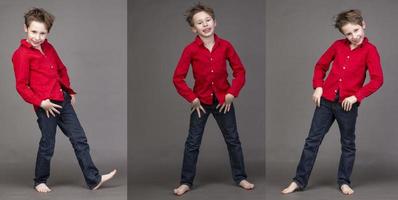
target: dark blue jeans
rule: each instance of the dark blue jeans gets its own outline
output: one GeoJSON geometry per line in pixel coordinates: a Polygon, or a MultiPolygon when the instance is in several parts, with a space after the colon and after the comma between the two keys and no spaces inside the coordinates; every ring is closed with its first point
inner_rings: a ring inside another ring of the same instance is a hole
{"type": "Polygon", "coordinates": [[[234,108],[232,104],[230,111],[225,114],[223,112],[219,112],[216,108],[218,103],[215,99],[213,105],[202,105],[207,113],[201,112],[201,118],[199,118],[196,111],[191,114],[190,121],[189,133],[185,143],[185,146],[181,179],[180,183],[192,186],[196,171],[196,167],[199,150],[205,126],[208,118],[211,113],[213,115],[222,133],[228,149],[233,179],[237,184],[241,181],[247,178],[245,170],[244,161],[241,145],[238,134],[234,108]]]}
{"type": "Polygon", "coordinates": [[[340,130],[341,154],[338,171],[338,178],[337,182],[339,185],[346,184],[350,185],[350,178],[354,164],[356,148],[355,147],[355,128],[358,111],[358,103],[355,103],[350,111],[344,111],[341,105],[338,101],[331,102],[322,98],[320,107],[316,107],[308,137],[306,138],[304,148],[297,168],[296,175],[293,180],[298,184],[301,189],[304,189],[307,185],[317,154],[320,145],[324,137],[335,120],[337,121],[340,130]]]}
{"type": "Polygon", "coordinates": [[[60,102],[52,101],[55,103],[62,106],[62,109],[57,109],[61,112],[54,117],[54,116],[47,117],[45,111],[41,108],[36,110],[37,120],[42,136],[40,140],[37,156],[35,174],[34,183],[35,181],[35,186],[41,183],[46,183],[46,182],[50,175],[50,164],[54,151],[57,125],[70,140],[87,184],[90,189],[94,187],[100,182],[101,178],[98,171],[91,158],[89,151],[89,146],[83,129],[71,104],[71,99],[70,95],[64,92],[64,101],[60,102]]]}

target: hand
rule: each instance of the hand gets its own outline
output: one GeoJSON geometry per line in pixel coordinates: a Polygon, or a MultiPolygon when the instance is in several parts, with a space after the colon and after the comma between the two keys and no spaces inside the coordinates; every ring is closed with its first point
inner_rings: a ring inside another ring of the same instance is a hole
{"type": "Polygon", "coordinates": [[[75,94],[71,94],[70,97],[71,95],[71,103],[73,107],[74,107],[76,103],[76,99],[75,94]]]}
{"type": "Polygon", "coordinates": [[[350,111],[352,109],[352,105],[357,102],[357,98],[353,95],[353,96],[348,97],[344,99],[341,105],[342,105],[343,109],[343,110],[348,111],[350,111]]]}
{"type": "Polygon", "coordinates": [[[191,106],[191,113],[195,111],[196,111],[200,119],[201,115],[200,110],[201,110],[205,113],[206,113],[203,107],[201,106],[200,101],[198,98],[196,98],[192,101],[191,106]]]}
{"type": "Polygon", "coordinates": [[[49,114],[50,114],[55,117],[55,113],[60,114],[60,112],[55,108],[62,108],[62,106],[52,103],[49,99],[48,99],[41,101],[40,107],[44,109],[48,118],[50,117],[49,114]]]}
{"type": "Polygon", "coordinates": [[[219,112],[224,112],[225,115],[225,113],[230,111],[230,108],[232,103],[234,99],[234,96],[232,94],[228,93],[225,96],[225,100],[223,104],[222,105],[218,104],[216,108],[217,110],[219,107],[219,112]],[[224,111],[223,110],[224,108],[224,111]]]}
{"type": "Polygon", "coordinates": [[[320,107],[320,103],[323,91],[322,87],[317,87],[314,92],[312,96],[312,100],[313,100],[317,107],[320,107]]]}

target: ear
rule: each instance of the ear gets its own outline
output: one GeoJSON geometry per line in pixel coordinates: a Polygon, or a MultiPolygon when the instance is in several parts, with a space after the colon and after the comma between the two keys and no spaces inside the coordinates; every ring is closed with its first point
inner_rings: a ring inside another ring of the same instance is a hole
{"type": "Polygon", "coordinates": [[[365,21],[362,21],[362,25],[363,29],[366,29],[366,25],[365,21]]]}
{"type": "Polygon", "coordinates": [[[197,29],[193,26],[192,25],[191,30],[192,32],[196,34],[198,32],[197,29]]]}
{"type": "Polygon", "coordinates": [[[24,31],[27,32],[28,30],[27,26],[26,25],[25,23],[24,26],[24,31]]]}
{"type": "Polygon", "coordinates": [[[218,26],[217,25],[215,18],[214,21],[214,27],[218,26]]]}

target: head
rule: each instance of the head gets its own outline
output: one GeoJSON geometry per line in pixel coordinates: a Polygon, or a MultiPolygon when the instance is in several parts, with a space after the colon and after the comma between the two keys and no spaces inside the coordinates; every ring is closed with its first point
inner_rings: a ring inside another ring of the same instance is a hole
{"type": "Polygon", "coordinates": [[[24,17],[25,18],[25,22],[24,29],[27,34],[26,37],[27,40],[32,46],[37,47],[41,45],[44,42],[48,35],[54,21],[54,16],[43,9],[39,8],[33,8],[26,13],[24,17]]]}
{"type": "Polygon", "coordinates": [[[212,8],[205,5],[198,3],[200,4],[198,4],[194,6],[186,12],[186,20],[189,24],[193,32],[204,38],[213,36],[215,30],[216,24],[214,11],[212,8]]]}
{"type": "Polygon", "coordinates": [[[366,27],[366,26],[360,11],[358,10],[347,10],[349,11],[340,12],[342,13],[338,14],[335,20],[335,28],[336,28],[349,40],[351,44],[355,46],[360,45],[363,41],[365,37],[365,33],[364,31],[366,27]]]}

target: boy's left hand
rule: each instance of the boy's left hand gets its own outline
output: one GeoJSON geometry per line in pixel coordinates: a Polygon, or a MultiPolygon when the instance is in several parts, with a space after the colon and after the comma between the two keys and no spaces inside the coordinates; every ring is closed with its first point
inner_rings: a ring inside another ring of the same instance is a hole
{"type": "Polygon", "coordinates": [[[352,105],[357,102],[357,98],[353,95],[353,96],[348,97],[344,99],[341,105],[342,105],[343,110],[348,111],[350,111],[352,109],[352,105]]]}
{"type": "Polygon", "coordinates": [[[219,111],[220,112],[224,112],[225,115],[225,113],[230,111],[230,108],[232,103],[234,99],[234,96],[232,94],[228,93],[225,96],[225,101],[222,105],[218,104],[216,108],[216,109],[220,108],[219,111]],[[223,110],[224,108],[224,111],[223,110]]]}
{"type": "Polygon", "coordinates": [[[76,98],[74,94],[70,95],[71,97],[71,103],[73,107],[75,106],[76,102],[76,98]]]}

